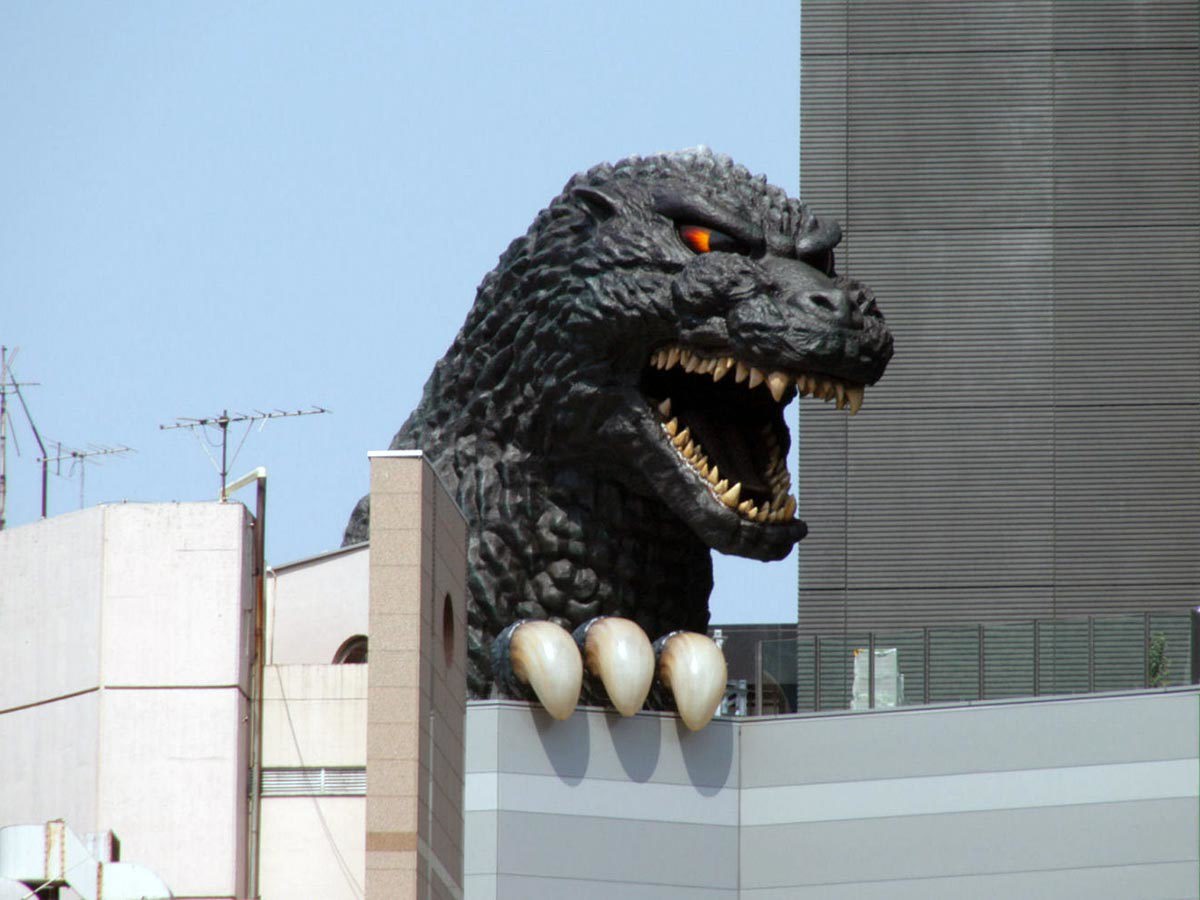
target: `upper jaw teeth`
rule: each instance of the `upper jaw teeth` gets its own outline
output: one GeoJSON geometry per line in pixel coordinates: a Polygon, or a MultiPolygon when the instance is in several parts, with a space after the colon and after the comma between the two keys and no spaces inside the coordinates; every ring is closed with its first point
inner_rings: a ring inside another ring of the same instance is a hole
{"type": "Polygon", "coordinates": [[[721,357],[703,357],[691,350],[674,344],[651,353],[650,366],[665,371],[680,365],[687,373],[710,374],[714,382],[718,382],[732,372],[736,383],[747,383],[749,390],[765,384],[776,402],[781,402],[791,384],[795,384],[798,394],[826,401],[834,400],[838,409],[849,409],[851,415],[856,414],[863,404],[864,386],[828,376],[806,373],[790,373],[779,370],[765,371],[729,356],[721,357]]]}

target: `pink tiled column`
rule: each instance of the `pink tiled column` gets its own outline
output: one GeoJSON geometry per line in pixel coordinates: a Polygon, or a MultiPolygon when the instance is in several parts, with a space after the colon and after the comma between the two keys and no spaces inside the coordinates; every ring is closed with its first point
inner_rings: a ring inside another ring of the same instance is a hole
{"type": "Polygon", "coordinates": [[[368,900],[427,897],[462,898],[463,789],[466,680],[466,526],[462,516],[427,462],[417,453],[405,450],[370,453],[371,475],[369,662],[367,768],[366,892],[368,900]]]}

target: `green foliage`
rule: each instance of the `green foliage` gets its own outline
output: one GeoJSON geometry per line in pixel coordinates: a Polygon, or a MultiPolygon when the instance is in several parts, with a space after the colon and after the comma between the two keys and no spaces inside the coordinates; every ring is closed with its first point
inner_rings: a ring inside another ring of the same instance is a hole
{"type": "Polygon", "coordinates": [[[1149,649],[1149,686],[1154,687],[1164,687],[1170,684],[1169,677],[1171,660],[1166,654],[1167,637],[1165,633],[1155,633],[1151,638],[1149,649]]]}

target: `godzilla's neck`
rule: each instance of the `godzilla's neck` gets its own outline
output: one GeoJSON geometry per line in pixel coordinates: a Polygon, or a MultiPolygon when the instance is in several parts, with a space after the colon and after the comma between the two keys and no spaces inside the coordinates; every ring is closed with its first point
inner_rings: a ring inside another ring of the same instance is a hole
{"type": "Polygon", "coordinates": [[[475,598],[494,611],[496,624],[519,618],[554,618],[570,629],[597,615],[622,615],[637,621],[652,639],[676,628],[704,631],[708,621],[707,603],[712,584],[710,550],[658,500],[635,495],[616,482],[599,479],[586,470],[535,463],[528,457],[513,453],[488,473],[465,473],[458,492],[471,524],[476,584],[488,596],[475,598]]]}
{"type": "Polygon", "coordinates": [[[636,620],[652,638],[677,628],[703,631],[708,621],[708,600],[712,585],[712,567],[709,549],[661,501],[634,494],[619,482],[597,479],[564,484],[561,475],[546,497],[551,513],[539,522],[539,537],[548,548],[540,561],[552,574],[568,568],[578,573],[564,591],[567,598],[565,616],[573,625],[599,614],[623,615],[636,620]],[[584,598],[592,579],[588,573],[594,573],[598,587],[591,597],[584,598]]]}

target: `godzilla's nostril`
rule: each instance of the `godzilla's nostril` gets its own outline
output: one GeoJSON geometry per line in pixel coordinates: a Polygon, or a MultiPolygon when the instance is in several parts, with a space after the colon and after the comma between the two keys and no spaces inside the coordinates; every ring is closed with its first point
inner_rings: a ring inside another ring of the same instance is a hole
{"type": "Polygon", "coordinates": [[[803,304],[823,317],[843,324],[861,321],[861,313],[847,292],[839,290],[821,292],[807,293],[802,298],[803,304]]]}
{"type": "Polygon", "coordinates": [[[858,309],[864,315],[878,318],[882,317],[875,298],[871,292],[862,290],[855,290],[851,296],[858,309]]]}

